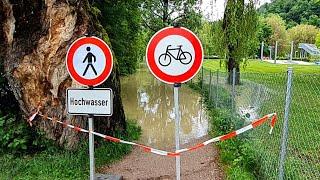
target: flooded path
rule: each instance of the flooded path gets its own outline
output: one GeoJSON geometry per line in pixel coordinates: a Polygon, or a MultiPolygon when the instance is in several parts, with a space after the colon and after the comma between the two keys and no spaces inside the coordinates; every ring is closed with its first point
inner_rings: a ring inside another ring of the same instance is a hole
{"type": "MultiPolygon", "coordinates": [[[[122,98],[127,118],[134,120],[142,127],[142,136],[139,142],[149,146],[173,152],[174,150],[174,135],[175,129],[173,104],[173,87],[160,82],[153,77],[146,68],[135,74],[121,79],[122,87],[122,98]]],[[[106,174],[113,174],[121,176],[125,179],[135,180],[140,179],[174,180],[176,176],[175,171],[175,158],[166,156],[161,156],[150,153],[145,153],[140,148],[134,147],[132,152],[120,161],[108,166],[102,167],[97,171],[106,174]]],[[[202,106],[200,95],[184,85],[179,91],[180,109],[182,114],[180,135],[181,141],[181,148],[186,148],[203,142],[209,139],[207,134],[208,128],[208,119],[202,106]]],[[[204,180],[221,179],[226,179],[219,162],[218,150],[215,146],[209,145],[194,151],[181,154],[181,179],[188,180],[200,179],[204,180]]]]}
{"type": "MultiPolygon", "coordinates": [[[[156,148],[167,149],[174,147],[175,126],[174,119],[173,87],[163,83],[154,78],[146,68],[145,68],[132,75],[121,78],[121,91],[122,99],[126,115],[128,119],[135,120],[142,129],[142,136],[139,141],[139,142],[156,148]]],[[[183,84],[179,91],[181,119],[180,142],[183,144],[206,135],[208,130],[208,119],[202,106],[200,95],[184,85],[183,84]]]]}

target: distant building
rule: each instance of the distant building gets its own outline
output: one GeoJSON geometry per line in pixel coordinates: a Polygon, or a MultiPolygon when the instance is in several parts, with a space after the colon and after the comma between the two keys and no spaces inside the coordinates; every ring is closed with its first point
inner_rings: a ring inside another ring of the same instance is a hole
{"type": "Polygon", "coordinates": [[[316,46],[315,44],[300,43],[298,48],[300,49],[300,56],[301,60],[303,58],[308,58],[310,56],[320,56],[320,51],[316,46]]]}

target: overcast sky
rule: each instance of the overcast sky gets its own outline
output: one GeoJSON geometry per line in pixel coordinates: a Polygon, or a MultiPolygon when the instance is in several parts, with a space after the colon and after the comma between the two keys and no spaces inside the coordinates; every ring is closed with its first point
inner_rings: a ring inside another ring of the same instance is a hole
{"type": "MultiPolygon", "coordinates": [[[[203,4],[202,4],[201,8],[203,12],[204,16],[210,20],[214,20],[221,19],[223,16],[224,11],[225,7],[225,0],[202,0],[203,4]]],[[[271,0],[259,0],[259,6],[260,6],[267,2],[271,2],[271,0]]]]}

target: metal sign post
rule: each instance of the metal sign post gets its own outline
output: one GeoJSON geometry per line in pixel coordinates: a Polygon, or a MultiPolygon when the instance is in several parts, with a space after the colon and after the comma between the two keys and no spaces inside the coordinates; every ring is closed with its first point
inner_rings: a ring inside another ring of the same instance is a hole
{"type": "MultiPolygon", "coordinates": [[[[175,138],[176,150],[179,150],[180,148],[180,120],[179,103],[179,89],[181,86],[181,84],[179,83],[175,83],[174,86],[174,99],[175,117],[175,138]]],[[[176,156],[176,179],[179,180],[180,180],[180,173],[181,175],[180,168],[180,156],[176,156]]]]}
{"type": "Polygon", "coordinates": [[[276,64],[277,57],[278,47],[278,41],[276,41],[275,49],[275,53],[274,57],[275,55],[274,60],[274,64],[276,64]]]}
{"type": "Polygon", "coordinates": [[[112,90],[108,88],[104,88],[94,89],[94,87],[103,83],[110,76],[113,65],[113,58],[111,50],[107,44],[103,40],[93,36],[88,37],[82,37],[73,42],[69,48],[66,57],[66,64],[68,72],[74,81],[81,85],[88,86],[90,89],[76,88],[68,88],[66,94],[66,107],[68,115],[88,115],[89,137],[89,149],[90,171],[90,180],[95,180],[94,137],[93,131],[94,129],[93,116],[111,116],[113,111],[112,107],[113,105],[112,98],[113,100],[112,90]]]}
{"type": "Polygon", "coordinates": [[[293,45],[294,47],[294,42],[292,40],[291,45],[290,58],[290,63],[292,63],[293,57],[293,47],[294,49],[293,45]]]}
{"type": "MultiPolygon", "coordinates": [[[[174,100],[175,122],[175,135],[176,153],[180,148],[180,141],[179,137],[180,133],[180,123],[179,100],[179,88],[181,87],[181,83],[184,83],[190,80],[197,74],[200,69],[202,65],[203,59],[203,50],[202,45],[198,37],[191,31],[183,27],[168,27],[162,29],[155,34],[150,40],[147,47],[146,53],[146,57],[148,67],[151,72],[156,78],[165,83],[174,85],[174,100]],[[173,51],[178,51],[178,53],[173,53],[173,51]]],[[[180,170],[180,156],[176,156],[176,179],[180,180],[181,171],[180,170]]]]}
{"type": "Polygon", "coordinates": [[[92,132],[94,131],[93,116],[94,115],[89,115],[88,119],[89,127],[89,150],[90,166],[90,180],[94,180],[95,178],[95,168],[94,151],[94,136],[92,132]]]}
{"type": "Polygon", "coordinates": [[[264,48],[264,42],[262,42],[261,45],[261,52],[260,56],[261,62],[263,60],[263,56],[264,48]]]}

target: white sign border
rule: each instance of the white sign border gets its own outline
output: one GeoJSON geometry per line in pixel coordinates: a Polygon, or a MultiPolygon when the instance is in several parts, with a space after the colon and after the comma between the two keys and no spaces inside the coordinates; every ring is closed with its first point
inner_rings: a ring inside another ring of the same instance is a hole
{"type": "Polygon", "coordinates": [[[68,115],[75,116],[80,115],[78,116],[83,116],[87,115],[87,116],[91,115],[96,116],[105,116],[109,117],[113,115],[113,98],[114,100],[113,90],[110,88],[92,88],[94,89],[86,88],[67,88],[66,91],[66,110],[68,115]],[[69,113],[68,102],[68,90],[82,90],[86,91],[95,90],[109,90],[111,94],[110,93],[111,97],[111,103],[110,101],[111,109],[111,114],[95,114],[79,113],[69,113]]]}
{"type": "Polygon", "coordinates": [[[195,77],[197,77],[196,76],[202,68],[204,61],[204,50],[203,45],[200,39],[194,32],[189,29],[184,27],[180,27],[168,26],[169,27],[165,27],[156,32],[150,39],[146,47],[145,53],[146,63],[149,70],[154,77],[160,81],[164,83],[172,85],[176,83],[172,82],[166,81],[162,79],[151,70],[148,60],[148,49],[152,39],[154,39],[161,31],[172,28],[181,28],[189,32],[194,35],[199,42],[201,47],[202,54],[202,58],[201,62],[200,67],[193,76],[192,76],[186,80],[179,83],[183,84],[189,81],[195,77]]]}

